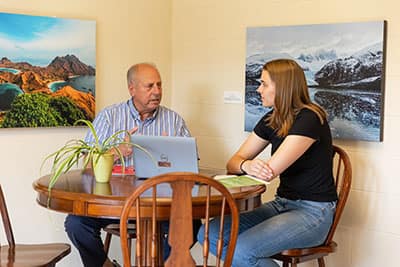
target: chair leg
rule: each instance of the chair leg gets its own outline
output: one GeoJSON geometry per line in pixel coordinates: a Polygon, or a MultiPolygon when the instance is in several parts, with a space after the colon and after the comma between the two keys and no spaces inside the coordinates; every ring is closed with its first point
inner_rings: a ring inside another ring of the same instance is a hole
{"type": "Polygon", "coordinates": [[[128,244],[129,258],[131,258],[131,254],[132,240],[131,238],[128,238],[128,244]]]}
{"type": "MultiPolygon", "coordinates": [[[[111,240],[112,234],[108,233],[107,232],[106,237],[104,243],[104,250],[106,254],[107,256],[109,251],[111,240]]],[[[128,244],[129,256],[131,256],[132,239],[133,238],[128,238],[128,244]]]]}
{"type": "Polygon", "coordinates": [[[324,258],[322,257],[320,258],[318,258],[318,266],[321,267],[325,267],[325,265],[324,258]]]}
{"type": "Polygon", "coordinates": [[[107,256],[109,251],[111,240],[112,234],[108,233],[107,232],[106,237],[104,243],[104,250],[106,254],[107,256]]]}

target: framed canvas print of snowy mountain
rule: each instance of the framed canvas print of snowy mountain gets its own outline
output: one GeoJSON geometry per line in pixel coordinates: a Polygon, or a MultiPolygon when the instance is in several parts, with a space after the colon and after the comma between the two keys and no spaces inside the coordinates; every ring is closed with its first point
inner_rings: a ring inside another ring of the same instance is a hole
{"type": "Polygon", "coordinates": [[[263,65],[268,61],[280,58],[289,58],[295,60],[304,70],[312,100],[324,108],[327,112],[333,138],[373,141],[383,141],[383,133],[384,89],[386,21],[374,21],[372,22],[344,23],[267,27],[247,27],[246,75],[245,94],[245,131],[252,131],[256,123],[268,110],[262,106],[257,90],[263,65]]]}
{"type": "Polygon", "coordinates": [[[95,113],[96,22],[92,20],[83,20],[16,14],[0,13],[0,128],[72,126],[77,119],[84,119],[93,120],[95,113]]]}

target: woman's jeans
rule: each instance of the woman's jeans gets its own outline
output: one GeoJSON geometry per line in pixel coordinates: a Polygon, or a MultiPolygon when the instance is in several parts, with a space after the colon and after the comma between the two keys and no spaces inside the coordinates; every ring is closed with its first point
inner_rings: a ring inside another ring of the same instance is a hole
{"type": "MultiPolygon", "coordinates": [[[[239,233],[232,266],[237,267],[249,266],[256,267],[278,267],[279,265],[269,257],[282,251],[287,249],[309,247],[316,246],[322,244],[325,240],[333,220],[334,213],[336,208],[336,202],[320,202],[301,200],[290,200],[285,198],[277,197],[272,201],[264,204],[260,207],[250,212],[240,214],[239,233]]],[[[215,219],[210,222],[209,231],[210,251],[216,255],[217,242],[219,229],[219,220],[215,219]]],[[[223,256],[224,258],[229,238],[231,219],[229,216],[225,219],[224,232],[224,243],[223,256]]],[[[204,240],[204,225],[198,233],[198,240],[202,245],[204,240]]]]}

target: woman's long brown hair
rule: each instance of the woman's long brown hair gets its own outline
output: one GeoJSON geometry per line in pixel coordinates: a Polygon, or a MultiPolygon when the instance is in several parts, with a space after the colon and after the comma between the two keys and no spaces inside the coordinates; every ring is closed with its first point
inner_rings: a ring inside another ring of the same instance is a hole
{"type": "Polygon", "coordinates": [[[277,59],[279,60],[268,61],[263,67],[263,71],[267,71],[271,79],[275,84],[276,93],[275,94],[274,109],[272,114],[267,121],[268,126],[276,130],[279,137],[286,137],[295,119],[295,116],[299,113],[301,109],[306,108],[316,113],[320,120],[321,124],[323,124],[327,116],[325,111],[319,106],[311,101],[308,90],[304,73],[302,69],[295,61],[288,59],[277,59]]]}

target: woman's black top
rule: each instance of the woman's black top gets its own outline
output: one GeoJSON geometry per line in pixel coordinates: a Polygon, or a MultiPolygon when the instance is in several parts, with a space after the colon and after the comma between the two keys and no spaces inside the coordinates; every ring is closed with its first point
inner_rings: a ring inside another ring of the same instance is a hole
{"type": "MultiPolygon", "coordinates": [[[[297,115],[293,124],[287,135],[297,135],[309,137],[316,140],[306,152],[290,166],[286,170],[280,174],[280,184],[277,191],[278,196],[294,200],[298,199],[325,202],[337,200],[337,194],[334,183],[332,171],[333,157],[332,137],[328,123],[325,120],[322,125],[316,113],[308,109],[304,108],[297,115]]],[[[266,120],[272,114],[272,110],[264,116],[257,124],[254,129],[254,133],[261,138],[268,141],[272,144],[271,154],[274,154],[285,138],[278,137],[275,130],[268,126],[266,120]]]]}

